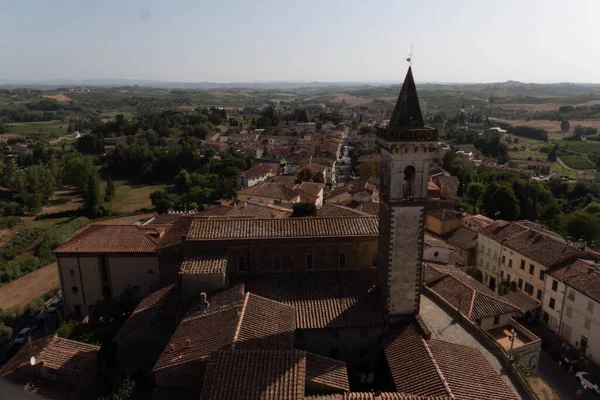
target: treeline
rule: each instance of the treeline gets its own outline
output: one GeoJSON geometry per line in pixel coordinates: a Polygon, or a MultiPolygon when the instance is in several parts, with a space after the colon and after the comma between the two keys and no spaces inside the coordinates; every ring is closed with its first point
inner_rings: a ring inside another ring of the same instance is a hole
{"type": "Polygon", "coordinates": [[[82,111],[83,109],[71,102],[60,102],[54,99],[44,98],[38,101],[27,102],[24,106],[6,107],[0,109],[0,121],[8,122],[36,122],[49,121],[59,119],[63,119],[68,112],[78,111],[82,111]]]}
{"type": "Polygon", "coordinates": [[[573,184],[560,179],[552,179],[548,181],[536,182],[520,178],[518,174],[510,172],[498,172],[484,166],[477,167],[464,159],[449,153],[443,158],[443,166],[453,175],[457,176],[460,182],[458,196],[457,207],[473,213],[481,213],[493,219],[539,221],[552,230],[577,240],[585,241],[592,247],[600,247],[600,185],[579,183],[573,184]]]}

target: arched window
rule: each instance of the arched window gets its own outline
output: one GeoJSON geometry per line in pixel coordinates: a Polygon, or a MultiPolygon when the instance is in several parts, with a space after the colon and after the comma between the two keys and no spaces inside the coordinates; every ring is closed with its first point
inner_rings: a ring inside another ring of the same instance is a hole
{"type": "Polygon", "coordinates": [[[79,290],[78,287],[74,286],[71,289],[73,294],[76,295],[77,295],[79,290]]]}
{"type": "Polygon", "coordinates": [[[403,179],[404,183],[403,192],[404,196],[414,196],[414,184],[416,171],[414,166],[410,165],[409,165],[405,167],[404,171],[404,175],[403,179]]]}

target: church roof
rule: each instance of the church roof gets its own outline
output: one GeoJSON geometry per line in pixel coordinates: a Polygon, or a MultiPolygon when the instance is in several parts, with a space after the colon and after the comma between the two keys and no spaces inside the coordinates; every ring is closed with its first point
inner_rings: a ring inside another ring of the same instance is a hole
{"type": "Polygon", "coordinates": [[[396,128],[423,128],[425,127],[414,80],[411,67],[409,67],[407,74],[394,109],[388,126],[393,129],[396,128]]]}

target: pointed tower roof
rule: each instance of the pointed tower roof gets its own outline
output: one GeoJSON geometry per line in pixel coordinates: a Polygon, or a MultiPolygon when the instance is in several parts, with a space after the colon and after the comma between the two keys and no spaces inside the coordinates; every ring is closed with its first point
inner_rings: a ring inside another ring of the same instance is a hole
{"type": "Polygon", "coordinates": [[[389,123],[389,128],[393,129],[404,128],[422,128],[425,126],[421,110],[411,67],[409,67],[397,101],[389,123]]]}

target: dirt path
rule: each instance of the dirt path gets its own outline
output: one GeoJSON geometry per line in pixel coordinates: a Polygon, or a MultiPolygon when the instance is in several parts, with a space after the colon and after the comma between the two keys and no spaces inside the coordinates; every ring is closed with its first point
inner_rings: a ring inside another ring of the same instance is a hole
{"type": "Polygon", "coordinates": [[[7,284],[0,288],[0,308],[5,309],[16,307],[22,307],[26,305],[31,301],[49,291],[54,287],[59,286],[59,280],[57,267],[57,263],[54,262],[7,284]]]}
{"type": "Polygon", "coordinates": [[[564,168],[568,170],[575,171],[579,171],[577,170],[569,167],[559,158],[561,157],[557,157],[557,162],[564,168]]]}

